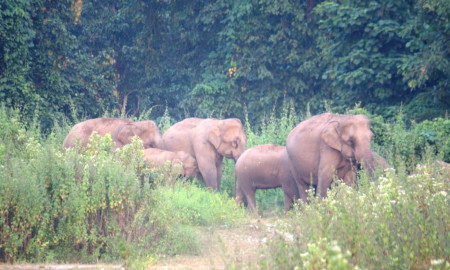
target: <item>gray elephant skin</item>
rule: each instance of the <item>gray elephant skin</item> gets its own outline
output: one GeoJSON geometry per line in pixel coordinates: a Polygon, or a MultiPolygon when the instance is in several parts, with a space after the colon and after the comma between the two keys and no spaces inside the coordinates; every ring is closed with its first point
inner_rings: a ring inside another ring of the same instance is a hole
{"type": "Polygon", "coordinates": [[[295,181],[289,169],[289,161],[285,146],[270,144],[258,145],[247,150],[243,153],[236,163],[235,170],[235,179],[237,180],[236,189],[236,203],[244,202],[253,213],[256,209],[255,194],[256,189],[268,189],[282,187],[284,194],[284,205],[285,211],[288,211],[295,200],[299,198],[295,181]]]}
{"type": "Polygon", "coordinates": [[[200,178],[202,178],[206,186],[217,191],[220,186],[222,173],[223,157],[235,159],[235,162],[245,150],[246,144],[246,137],[241,120],[233,118],[221,120],[210,118],[206,119],[196,118],[188,118],[175,124],[166,131],[163,135],[163,139],[164,149],[170,151],[183,151],[192,155],[197,161],[200,173],[200,178]]]}
{"type": "Polygon", "coordinates": [[[142,140],[144,148],[162,148],[162,138],[158,128],[154,121],[149,120],[136,122],[131,121],[127,119],[117,118],[95,118],[97,119],[92,119],[81,122],[73,126],[63,143],[63,146],[67,148],[75,146],[78,139],[80,140],[82,146],[86,146],[89,142],[90,137],[94,131],[103,136],[110,133],[112,139],[115,143],[117,148],[120,148],[127,144],[131,143],[133,137],[137,136],[142,140]]]}
{"type": "Polygon", "coordinates": [[[144,153],[143,157],[147,164],[154,168],[163,168],[167,164],[169,164],[172,173],[180,174],[187,177],[192,178],[196,177],[198,173],[198,168],[197,163],[194,157],[187,153],[183,151],[179,151],[175,152],[163,150],[155,148],[147,148],[149,149],[144,149],[144,153]],[[172,165],[178,165],[181,169],[181,171],[173,171],[177,167],[172,165]]]}
{"type": "Polygon", "coordinates": [[[338,172],[338,176],[343,177],[348,173],[344,170],[352,170],[349,164],[362,165],[368,171],[369,175],[373,175],[374,165],[373,157],[370,145],[373,135],[370,129],[370,121],[365,115],[340,115],[328,113],[318,115],[314,116],[300,123],[289,133],[286,143],[286,147],[289,159],[290,168],[298,188],[302,200],[307,201],[307,190],[309,185],[313,185],[317,186],[317,192],[322,197],[326,197],[328,188],[330,187],[334,175],[338,172]]]}

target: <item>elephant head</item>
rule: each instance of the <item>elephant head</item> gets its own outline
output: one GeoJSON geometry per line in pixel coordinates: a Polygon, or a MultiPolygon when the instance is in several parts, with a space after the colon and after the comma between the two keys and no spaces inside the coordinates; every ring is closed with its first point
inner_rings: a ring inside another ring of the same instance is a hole
{"type": "Polygon", "coordinates": [[[180,161],[183,167],[184,175],[190,178],[194,178],[198,175],[199,171],[196,159],[191,155],[183,151],[177,151],[176,153],[178,158],[180,161]]]}
{"type": "Polygon", "coordinates": [[[354,163],[361,164],[367,169],[371,176],[374,169],[374,160],[370,145],[373,135],[370,129],[370,121],[365,115],[348,115],[341,119],[339,119],[326,123],[321,133],[321,139],[330,147],[340,152],[344,158],[354,163]]]}
{"type": "Polygon", "coordinates": [[[123,145],[131,143],[131,141],[134,136],[138,136],[142,140],[144,148],[162,148],[162,139],[158,128],[154,121],[148,120],[147,121],[133,122],[122,126],[119,131],[117,138],[123,145]]]}
{"type": "Polygon", "coordinates": [[[239,119],[231,118],[232,119],[218,120],[212,125],[208,128],[207,133],[207,137],[208,141],[212,144],[219,154],[227,158],[232,158],[236,162],[240,156],[245,150],[246,146],[246,136],[244,132],[243,125],[239,119]]]}

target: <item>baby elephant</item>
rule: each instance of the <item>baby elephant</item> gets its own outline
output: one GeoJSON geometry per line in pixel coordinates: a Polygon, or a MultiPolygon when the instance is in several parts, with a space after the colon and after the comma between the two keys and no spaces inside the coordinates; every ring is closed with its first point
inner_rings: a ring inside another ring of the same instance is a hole
{"type": "Polygon", "coordinates": [[[265,189],[282,187],[284,194],[284,203],[285,211],[288,211],[294,200],[299,198],[299,196],[295,181],[290,172],[286,147],[278,145],[268,144],[256,146],[245,151],[235,164],[235,179],[237,179],[236,190],[236,203],[244,202],[252,211],[256,211],[255,195],[256,189],[265,189]]]}
{"type": "Polygon", "coordinates": [[[149,148],[144,150],[144,160],[148,163],[153,167],[158,168],[162,168],[168,161],[171,165],[171,170],[173,170],[172,165],[177,164],[181,165],[181,174],[190,178],[196,177],[199,172],[196,159],[189,154],[183,151],[171,152],[173,151],[167,151],[155,148],[149,148]]]}

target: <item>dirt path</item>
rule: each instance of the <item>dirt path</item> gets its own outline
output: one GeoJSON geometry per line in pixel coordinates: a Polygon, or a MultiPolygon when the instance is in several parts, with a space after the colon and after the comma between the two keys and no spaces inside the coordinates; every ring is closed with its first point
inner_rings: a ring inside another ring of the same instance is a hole
{"type": "Polygon", "coordinates": [[[207,233],[203,242],[203,247],[199,256],[179,256],[161,260],[156,264],[147,269],[225,269],[234,266],[238,269],[255,269],[257,265],[259,253],[260,249],[266,244],[268,238],[275,234],[274,225],[270,223],[270,220],[258,219],[253,219],[249,223],[233,228],[223,227],[217,228],[207,233]]]}

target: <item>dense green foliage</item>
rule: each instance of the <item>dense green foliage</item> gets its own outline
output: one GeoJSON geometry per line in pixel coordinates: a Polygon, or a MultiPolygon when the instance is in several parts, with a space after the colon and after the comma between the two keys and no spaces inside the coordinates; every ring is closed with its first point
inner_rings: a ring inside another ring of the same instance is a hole
{"type": "Polygon", "coordinates": [[[161,116],[166,104],[175,119],[179,120],[187,116],[244,117],[246,111],[250,121],[261,120],[263,114],[269,112],[275,102],[280,104],[284,98],[292,99],[298,111],[309,105],[314,114],[327,110],[325,100],[338,112],[343,112],[360,101],[368,111],[387,117],[393,116],[401,102],[409,117],[420,120],[443,116],[450,106],[449,75],[450,21],[450,4],[445,0],[362,1],[313,0],[307,1],[186,1],[174,0],[130,1],[68,0],[58,1],[36,0],[7,1],[0,2],[0,101],[19,109],[29,122],[36,110],[40,111],[40,120],[46,131],[53,125],[53,119],[61,114],[72,120],[100,116],[108,112],[117,115],[138,115],[147,109],[156,106],[154,118],[161,116]]]}

